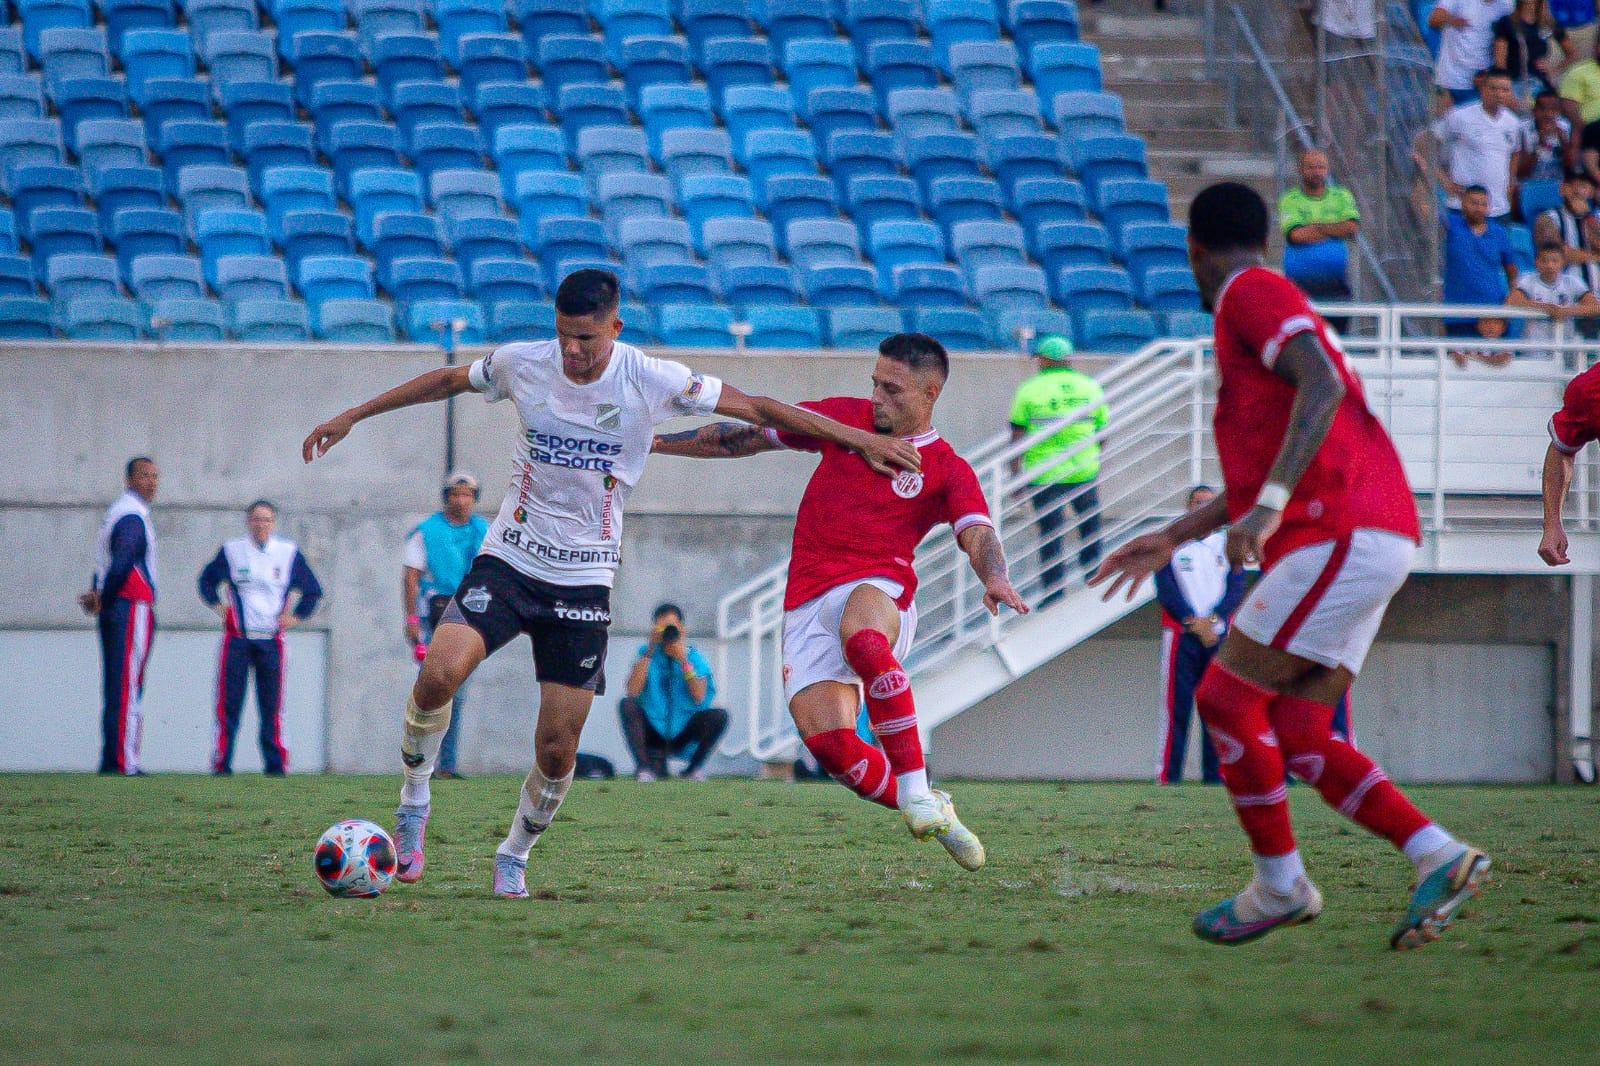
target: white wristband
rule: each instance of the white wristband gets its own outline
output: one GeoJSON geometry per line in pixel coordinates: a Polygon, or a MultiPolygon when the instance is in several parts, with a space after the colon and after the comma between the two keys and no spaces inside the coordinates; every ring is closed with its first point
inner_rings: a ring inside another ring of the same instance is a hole
{"type": "Polygon", "coordinates": [[[1280,483],[1267,483],[1260,491],[1255,502],[1255,506],[1261,507],[1277,512],[1282,512],[1291,498],[1291,490],[1280,483]]]}

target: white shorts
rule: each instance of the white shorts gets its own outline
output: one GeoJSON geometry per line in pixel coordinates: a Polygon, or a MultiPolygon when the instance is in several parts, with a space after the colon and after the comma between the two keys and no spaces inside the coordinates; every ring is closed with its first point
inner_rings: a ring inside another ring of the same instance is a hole
{"type": "MultiPolygon", "coordinates": [[[[797,693],[817,682],[830,680],[858,686],[861,680],[845,658],[839,631],[843,611],[850,594],[859,586],[868,585],[879,589],[894,600],[905,591],[900,584],[885,578],[867,578],[841,584],[785,613],[783,636],[783,679],[786,702],[792,700],[797,693]]],[[[896,658],[903,661],[914,641],[917,618],[915,603],[900,612],[900,632],[892,650],[896,658]]]]}
{"type": "Polygon", "coordinates": [[[1346,537],[1309,545],[1286,554],[1258,583],[1235,615],[1233,626],[1250,639],[1331,668],[1342,666],[1358,674],[1377,632],[1388,603],[1407,577],[1416,545],[1404,536],[1376,529],[1359,529],[1346,537]]]}

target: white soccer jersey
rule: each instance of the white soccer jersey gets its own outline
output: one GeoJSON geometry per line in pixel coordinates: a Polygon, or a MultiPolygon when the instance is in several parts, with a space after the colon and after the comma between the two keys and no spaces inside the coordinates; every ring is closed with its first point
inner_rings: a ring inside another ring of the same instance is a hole
{"type": "Polygon", "coordinates": [[[1228,577],[1231,569],[1225,554],[1227,532],[1219,530],[1206,537],[1186,542],[1173,553],[1171,563],[1175,580],[1185,599],[1199,617],[1207,617],[1214,613],[1226,595],[1228,577]]]}
{"type": "Polygon", "coordinates": [[[628,344],[616,343],[603,376],[590,384],[574,384],[564,374],[557,340],[508,344],[472,364],[468,378],[490,403],[513,398],[525,429],[514,453],[511,484],[481,549],[530,577],[560,585],[612,585],[620,554],[625,497],[643,472],[656,425],[676,417],[714,413],[723,385],[716,377],[697,374],[677,362],[654,359],[628,344]]]}
{"type": "MultiPolygon", "coordinates": [[[[1536,271],[1523,271],[1518,276],[1517,287],[1527,298],[1536,302],[1565,307],[1575,305],[1589,290],[1583,282],[1565,271],[1558,275],[1554,282],[1545,282],[1536,271]]],[[[1524,321],[1524,335],[1526,340],[1551,340],[1555,335],[1554,323],[1548,319],[1524,321]]],[[[1555,354],[1553,349],[1527,353],[1530,358],[1552,358],[1555,354]]]]}

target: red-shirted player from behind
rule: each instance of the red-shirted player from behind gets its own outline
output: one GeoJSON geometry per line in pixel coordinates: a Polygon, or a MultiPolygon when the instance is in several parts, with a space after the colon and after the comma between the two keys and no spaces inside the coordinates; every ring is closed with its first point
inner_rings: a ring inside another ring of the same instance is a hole
{"type": "Polygon", "coordinates": [[[982,843],[957,817],[948,794],[929,787],[909,680],[900,663],[914,642],[916,575],[911,565],[917,545],[935,525],[949,522],[985,589],[984,604],[994,614],[1002,603],[1022,614],[1029,610],[1011,585],[1002,548],[973,469],[931,427],[931,413],[948,375],[948,356],[934,338],[914,333],[891,336],[880,344],[871,399],[836,397],[800,405],[852,426],[902,438],[918,447],[922,469],[888,479],[830,442],[733,423],[716,423],[693,431],[656,437],[655,452],[700,458],[739,457],[783,447],[822,453],[798,510],[785,602],[784,683],[791,714],[807,747],[827,773],[863,798],[900,811],[915,839],[936,838],[962,867],[976,871],[986,859],[982,843]],[[865,743],[854,730],[864,684],[868,717],[883,750],[865,743]]]}
{"type": "Polygon", "coordinates": [[[1543,536],[1538,551],[1540,558],[1550,566],[1568,565],[1568,540],[1563,523],[1563,506],[1572,481],[1576,454],[1587,444],[1600,438],[1600,363],[1576,376],[1566,387],[1562,406],[1549,423],[1551,443],[1548,447],[1543,468],[1543,536]]]}
{"type": "Polygon", "coordinates": [[[1391,597],[1404,582],[1420,534],[1412,492],[1393,444],[1364,401],[1362,387],[1329,328],[1292,283],[1264,266],[1268,226],[1267,206],[1256,192],[1235,182],[1205,189],[1190,206],[1189,256],[1202,296],[1216,314],[1215,353],[1219,385],[1213,430],[1226,487],[1223,495],[1155,533],[1137,537],[1108,556],[1090,583],[1110,581],[1106,599],[1125,586],[1129,593],[1169,560],[1176,546],[1229,524],[1227,555],[1235,567],[1259,560],[1265,575],[1248,597],[1197,692],[1198,709],[1219,753],[1224,781],[1254,855],[1255,877],[1243,891],[1197,914],[1193,930],[1204,940],[1235,945],[1313,919],[1322,909],[1322,896],[1307,876],[1293,836],[1284,784],[1286,766],[1342,814],[1397,846],[1417,868],[1417,887],[1390,941],[1396,949],[1417,948],[1437,937],[1486,878],[1490,860],[1423,816],[1374,763],[1330,729],[1335,705],[1359,672],[1391,597]]]}

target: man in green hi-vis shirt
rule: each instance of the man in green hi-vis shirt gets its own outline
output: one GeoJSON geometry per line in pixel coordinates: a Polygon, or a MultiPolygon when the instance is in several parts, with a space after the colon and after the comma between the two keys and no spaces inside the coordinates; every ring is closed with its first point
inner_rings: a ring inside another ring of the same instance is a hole
{"type": "Polygon", "coordinates": [[[1070,503],[1079,518],[1079,562],[1085,576],[1095,570],[1100,556],[1100,507],[1095,484],[1100,464],[1100,445],[1092,439],[1107,425],[1109,414],[1101,387],[1094,379],[1069,365],[1074,346],[1060,335],[1044,335],[1035,347],[1039,371],[1018,387],[1009,416],[1014,441],[1072,415],[1074,419],[1024,453],[1020,463],[1033,487],[1031,500],[1038,516],[1043,589],[1042,606],[1061,598],[1066,570],[1060,561],[1063,549],[1066,504],[1070,503]]]}

